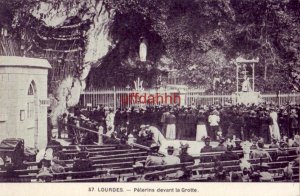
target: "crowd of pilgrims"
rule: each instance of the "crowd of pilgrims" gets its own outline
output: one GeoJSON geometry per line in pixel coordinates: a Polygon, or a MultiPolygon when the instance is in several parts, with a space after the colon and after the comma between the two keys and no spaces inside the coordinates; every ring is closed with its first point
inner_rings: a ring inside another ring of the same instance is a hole
{"type": "Polygon", "coordinates": [[[82,108],[76,108],[69,115],[65,114],[60,118],[67,123],[75,124],[78,120],[84,127],[89,128],[102,127],[104,133],[113,131],[118,132],[135,133],[140,132],[141,126],[146,125],[156,127],[164,136],[167,140],[190,140],[203,141],[207,136],[213,141],[218,141],[222,138],[231,139],[240,139],[243,141],[250,140],[255,137],[263,140],[265,144],[270,144],[274,139],[278,141],[283,140],[293,139],[295,135],[299,135],[300,125],[300,105],[289,105],[279,106],[262,104],[264,105],[232,105],[222,106],[218,105],[208,106],[200,106],[182,107],[177,105],[173,106],[158,106],[136,107],[121,109],[119,108],[114,112],[112,108],[101,106],[92,109],[82,108]]]}
{"type": "MultiPolygon", "coordinates": [[[[200,150],[200,162],[210,162],[211,159],[201,155],[208,153],[221,152],[220,156],[214,160],[215,164],[214,172],[212,172],[212,181],[228,181],[228,176],[222,165],[222,161],[240,160],[240,164],[243,180],[240,175],[232,175],[230,181],[272,181],[272,176],[268,171],[269,167],[267,163],[262,163],[258,169],[253,167],[245,160],[252,159],[262,159],[266,158],[270,161],[275,161],[281,156],[285,156],[289,155],[289,147],[299,147],[300,140],[299,131],[299,116],[300,109],[298,105],[293,106],[289,105],[279,107],[272,105],[249,106],[241,105],[235,105],[222,107],[217,105],[206,107],[199,106],[195,107],[166,106],[148,107],[136,107],[122,110],[118,108],[115,113],[112,108],[100,106],[96,108],[89,109],[85,108],[75,109],[68,114],[64,114],[60,120],[66,123],[92,130],[100,130],[106,136],[103,143],[115,143],[119,145],[123,148],[129,143],[129,137],[132,136],[136,142],[149,147],[149,153],[144,163],[135,162],[132,167],[142,169],[148,166],[170,165],[174,164],[187,163],[195,164],[195,158],[189,154],[188,149],[190,148],[188,143],[182,143],[178,150],[171,146],[167,146],[165,153],[162,153],[160,144],[156,137],[158,132],[166,137],[167,141],[175,139],[204,141],[204,145],[200,150]],[[250,141],[249,146],[248,158],[244,159],[239,156],[236,151],[247,151],[242,147],[242,143],[247,140],[250,141]],[[266,148],[272,148],[276,149],[276,156],[271,157],[266,148]],[[213,147],[210,141],[218,141],[217,145],[213,147]]],[[[299,166],[299,158],[297,158],[284,168],[284,173],[285,177],[291,179],[293,175],[292,167],[299,166]]],[[[88,133],[83,141],[80,141],[81,144],[89,144],[89,142],[98,142],[99,138],[96,133],[88,133]]],[[[188,180],[191,176],[191,171],[183,171],[180,175],[172,173],[169,177],[181,178],[183,180],[188,180]]],[[[64,126],[70,131],[72,127],[64,126]]],[[[69,135],[75,134],[69,131],[69,135]]]]}
{"type": "MultiPolygon", "coordinates": [[[[203,140],[204,145],[200,150],[200,162],[212,162],[211,158],[204,156],[216,152],[222,153],[218,158],[214,157],[214,170],[210,175],[212,181],[272,181],[272,175],[268,172],[269,166],[262,162],[259,168],[253,168],[247,159],[267,159],[274,162],[281,156],[288,156],[290,147],[299,147],[300,143],[299,128],[299,113],[300,109],[298,105],[289,105],[278,107],[271,105],[250,106],[238,105],[231,106],[189,107],[172,106],[150,107],[139,107],[123,110],[119,109],[115,112],[110,108],[101,106],[92,109],[82,108],[73,109],[59,117],[58,130],[58,137],[66,131],[73,144],[115,143],[118,149],[130,149],[130,136],[138,143],[149,147],[148,154],[145,162],[134,161],[133,167],[137,173],[141,172],[145,167],[186,163],[197,164],[194,157],[189,154],[189,144],[183,141],[178,149],[171,145],[166,147],[166,152],[161,151],[162,146],[157,138],[159,134],[164,135],[169,140],[176,139],[203,140]],[[243,176],[232,174],[228,180],[228,174],[222,165],[222,161],[229,161],[232,160],[239,160],[243,176]],[[271,157],[266,148],[275,148],[276,156],[271,157]],[[83,137],[78,137],[76,131],[80,129],[93,131],[83,131],[83,137]],[[249,142],[249,151],[243,146],[242,141],[249,142]],[[212,146],[210,141],[218,141],[217,146],[212,146]],[[243,152],[242,158],[238,155],[237,151],[243,152]],[[99,131],[103,133],[103,137],[98,136],[99,131]],[[104,140],[99,142],[100,138],[104,140]]],[[[38,180],[45,181],[51,181],[54,173],[63,173],[66,166],[64,152],[58,141],[49,139],[47,149],[40,149],[35,158],[40,170],[37,176],[38,180]]],[[[74,158],[72,171],[88,171],[93,170],[93,162],[86,148],[77,146],[77,153],[74,158]]],[[[14,169],[21,169],[13,166],[12,159],[6,156],[0,159],[0,168],[8,171],[7,181],[14,180],[14,169]]],[[[299,156],[283,169],[286,178],[292,180],[293,174],[293,167],[299,167],[299,156]]],[[[187,182],[192,175],[190,170],[185,170],[183,166],[182,172],[166,176],[170,178],[179,178],[187,182]]],[[[158,180],[162,177],[158,175],[149,180],[158,180]]]]}

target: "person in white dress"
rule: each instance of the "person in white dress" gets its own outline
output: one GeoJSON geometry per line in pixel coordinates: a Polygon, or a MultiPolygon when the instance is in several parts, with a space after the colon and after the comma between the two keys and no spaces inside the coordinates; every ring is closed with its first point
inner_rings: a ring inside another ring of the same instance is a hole
{"type": "Polygon", "coordinates": [[[171,111],[169,115],[166,118],[167,127],[166,128],[166,139],[171,140],[175,140],[176,138],[176,118],[172,111],[171,111]]]}
{"type": "Polygon", "coordinates": [[[279,141],[280,141],[281,138],[280,131],[278,124],[278,115],[274,108],[271,108],[270,116],[272,119],[273,123],[270,128],[272,129],[270,129],[271,131],[271,136],[272,136],[279,141]]]}
{"type": "Polygon", "coordinates": [[[114,132],[114,121],[115,115],[113,111],[113,109],[109,109],[109,113],[107,115],[105,121],[106,119],[106,123],[107,127],[111,127],[114,132]]]}
{"type": "Polygon", "coordinates": [[[206,124],[207,118],[204,113],[206,111],[202,110],[199,110],[199,114],[197,116],[197,122],[196,137],[196,141],[201,141],[202,139],[207,137],[208,136],[207,133],[206,124]]]}

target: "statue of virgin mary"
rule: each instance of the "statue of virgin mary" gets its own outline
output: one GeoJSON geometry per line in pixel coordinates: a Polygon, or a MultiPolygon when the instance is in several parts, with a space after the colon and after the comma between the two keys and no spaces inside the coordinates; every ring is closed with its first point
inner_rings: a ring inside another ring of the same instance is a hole
{"type": "Polygon", "coordinates": [[[251,92],[252,90],[250,82],[249,77],[246,77],[245,81],[242,83],[242,92],[251,92]]]}
{"type": "Polygon", "coordinates": [[[141,37],[140,45],[139,50],[140,61],[142,62],[146,62],[147,52],[147,46],[146,41],[144,37],[141,37]]]}

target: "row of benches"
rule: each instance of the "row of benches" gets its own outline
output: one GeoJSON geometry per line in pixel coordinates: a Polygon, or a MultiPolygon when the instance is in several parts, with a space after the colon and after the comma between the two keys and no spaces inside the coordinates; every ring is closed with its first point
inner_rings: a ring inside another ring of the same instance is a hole
{"type": "MultiPolygon", "coordinates": [[[[66,172],[57,174],[54,174],[54,179],[57,179],[61,180],[70,178],[83,177],[90,177],[110,175],[115,175],[119,176],[129,174],[134,176],[134,169],[132,166],[133,162],[124,160],[126,161],[116,162],[116,164],[108,164],[105,166],[122,166],[121,168],[109,169],[104,167],[100,170],[99,165],[95,164],[95,170],[91,171],[75,172],[71,172],[72,168],[65,168],[66,172]]],[[[198,165],[194,165],[186,168],[192,169],[194,175],[198,175],[202,176],[209,173],[213,172],[214,167],[215,163],[211,162],[209,163],[201,163],[198,165]]],[[[28,179],[35,179],[38,171],[37,169],[35,170],[17,170],[16,172],[22,180],[28,181],[28,179]]],[[[232,161],[223,161],[222,164],[224,169],[228,171],[240,171],[239,160],[234,160],[232,161]]],[[[145,168],[145,173],[154,171],[158,170],[162,170],[169,169],[169,171],[178,170],[183,166],[181,165],[172,165],[168,166],[153,166],[145,168]]],[[[271,170],[276,172],[276,169],[286,167],[289,161],[284,161],[282,162],[272,162],[268,163],[271,168],[275,168],[271,170]]],[[[267,159],[254,159],[249,161],[253,166],[258,165],[262,161],[266,163],[267,159]]],[[[147,157],[143,156],[138,158],[138,160],[142,160],[147,157]]],[[[293,172],[297,172],[295,167],[293,172]]],[[[134,159],[131,156],[130,159],[134,159]]],[[[157,173],[151,174],[156,175],[157,173]]],[[[1,177],[1,172],[0,175],[1,177]]]]}
{"type": "MultiPolygon", "coordinates": [[[[130,180],[130,176],[135,176],[134,170],[132,166],[135,161],[144,161],[147,156],[147,151],[138,147],[123,149],[116,149],[118,145],[102,145],[104,146],[88,145],[87,150],[91,155],[90,159],[94,162],[94,171],[72,172],[72,164],[73,162],[72,158],[64,160],[68,167],[64,168],[66,172],[58,174],[54,174],[54,181],[61,180],[73,181],[70,178],[84,177],[85,178],[95,177],[101,178],[107,175],[115,175],[119,178],[122,177],[130,180]]],[[[16,170],[15,172],[23,181],[34,180],[39,170],[36,168],[31,168],[24,170],[16,170]]],[[[269,163],[270,167],[274,169],[284,168],[288,163],[288,161],[296,159],[298,155],[288,155],[290,156],[279,157],[278,161],[269,163]]],[[[207,163],[201,163],[194,168],[193,172],[196,175],[202,175],[211,172],[215,162],[209,162],[207,163]]],[[[224,168],[230,171],[239,171],[239,161],[224,161],[223,164],[224,168]]],[[[76,146],[63,147],[65,155],[71,154],[73,157],[77,153],[76,146]]],[[[202,153],[200,157],[212,157],[219,156],[222,152],[215,152],[211,153],[202,153]]],[[[174,165],[164,169],[169,171],[174,170],[178,170],[181,168],[174,165]]],[[[256,159],[251,161],[252,164],[257,164],[262,161],[267,163],[267,160],[256,159]]],[[[31,167],[35,167],[39,164],[35,162],[28,162],[27,165],[31,167]]],[[[276,153],[275,149],[267,149],[271,154],[276,153]]],[[[296,154],[295,148],[290,150],[289,148],[290,154],[296,154]]],[[[5,176],[5,171],[0,171],[0,178],[5,176]]],[[[156,166],[153,170],[161,170],[163,169],[156,166]]],[[[146,171],[151,173],[151,169],[146,169],[146,171]]],[[[238,154],[242,154],[242,151],[237,151],[238,154]]]]}

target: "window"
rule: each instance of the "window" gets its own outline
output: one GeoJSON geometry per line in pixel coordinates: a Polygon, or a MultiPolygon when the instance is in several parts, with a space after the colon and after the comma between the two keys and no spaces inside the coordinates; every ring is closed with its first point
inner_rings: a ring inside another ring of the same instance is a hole
{"type": "Polygon", "coordinates": [[[28,89],[27,107],[27,119],[33,119],[34,117],[34,96],[35,92],[34,87],[34,82],[32,81],[28,89]]]}
{"type": "Polygon", "coordinates": [[[29,95],[34,95],[34,91],[33,82],[32,82],[29,87],[28,90],[28,95],[31,96],[29,95]]]}

